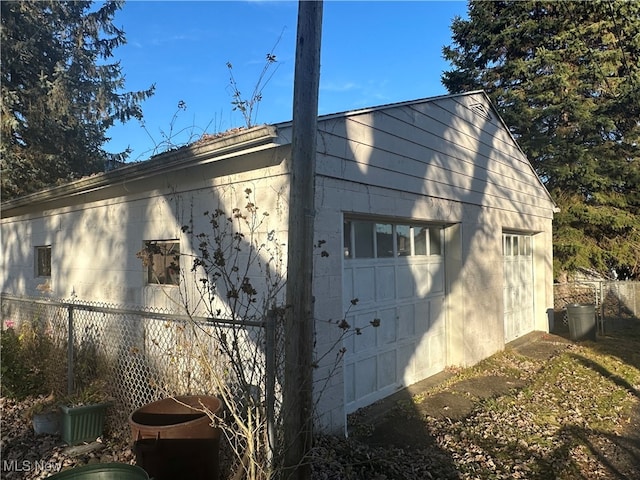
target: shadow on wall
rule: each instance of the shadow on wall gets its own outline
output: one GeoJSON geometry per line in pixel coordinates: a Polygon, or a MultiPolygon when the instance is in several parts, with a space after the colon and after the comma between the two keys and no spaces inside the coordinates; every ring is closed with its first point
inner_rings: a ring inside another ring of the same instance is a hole
{"type": "MultiPolygon", "coordinates": [[[[499,348],[503,339],[502,296],[502,269],[495,266],[495,256],[501,253],[501,229],[506,213],[493,215],[489,208],[498,204],[502,210],[516,213],[525,202],[517,191],[506,186],[507,181],[520,182],[520,178],[505,179],[503,170],[508,167],[494,153],[508,147],[495,133],[502,127],[489,117],[476,115],[456,96],[444,106],[438,102],[404,106],[320,122],[318,175],[355,192],[372,203],[340,205],[339,210],[347,214],[369,215],[373,218],[398,218],[403,225],[417,219],[445,228],[444,261],[434,263],[427,277],[408,269],[413,297],[434,279],[444,279],[444,292],[452,299],[447,310],[428,307],[434,316],[416,336],[416,346],[446,317],[448,334],[459,350],[455,363],[464,363],[467,350],[472,358],[482,358],[499,348]]],[[[242,269],[250,257],[265,269],[275,259],[261,247],[263,239],[251,236],[248,226],[223,247],[218,247],[215,238],[199,236],[223,218],[213,216],[219,208],[232,223],[242,221],[246,211],[257,208],[272,215],[274,224],[259,233],[285,243],[286,228],[285,207],[277,205],[281,197],[286,198],[286,173],[281,164],[289,149],[280,146],[272,152],[251,154],[237,162],[233,158],[177,173],[170,178],[161,176],[149,183],[130,185],[134,196],[151,190],[156,195],[144,200],[114,201],[103,212],[83,210],[64,214],[60,230],[66,251],[83,248],[95,255],[83,260],[84,269],[69,261],[63,261],[59,275],[80,295],[85,291],[85,281],[101,275],[96,265],[118,265],[118,273],[94,287],[109,300],[144,301],[118,289],[133,278],[133,290],[144,291],[144,268],[134,255],[145,240],[180,239],[184,273],[195,276],[181,285],[178,294],[169,299],[172,305],[177,299],[189,313],[205,311],[216,318],[244,306],[264,279],[264,269],[242,269]],[[237,259],[237,270],[218,276],[210,265],[230,256],[237,259]],[[206,249],[211,256],[190,273],[192,263],[206,249]],[[82,244],[88,230],[95,233],[95,245],[82,244]],[[247,185],[260,198],[246,199],[247,185]],[[210,295],[213,284],[218,285],[215,296],[210,295]]],[[[407,355],[395,356],[393,390],[422,353],[409,346],[407,355]]],[[[399,325],[375,329],[372,351],[390,340],[398,340],[399,325]]],[[[331,258],[343,258],[339,239],[327,245],[331,258]]],[[[249,316],[253,319],[264,306],[249,303],[249,316]]],[[[368,368],[379,371],[390,366],[378,360],[368,368]]],[[[342,345],[338,344],[326,357],[333,358],[342,345]]],[[[395,291],[392,299],[400,299],[405,292],[395,291]]],[[[315,264],[323,261],[321,252],[316,252],[315,264]]],[[[516,228],[527,229],[526,219],[516,228]]],[[[158,287],[161,292],[172,287],[158,287]]]]}
{"type": "MultiPolygon", "coordinates": [[[[442,346],[444,355],[451,344],[457,346],[453,363],[461,364],[483,358],[499,349],[504,341],[502,306],[502,226],[511,220],[507,214],[489,211],[493,206],[518,214],[523,199],[516,189],[504,185],[508,182],[520,182],[521,178],[504,178],[507,167],[495,153],[511,147],[496,135],[502,127],[494,118],[476,115],[459,99],[455,98],[444,104],[434,102],[373,111],[367,114],[347,117],[345,128],[335,119],[320,124],[318,172],[321,176],[335,180],[354,197],[353,204],[345,204],[340,207],[346,218],[359,219],[358,215],[368,215],[385,227],[390,223],[409,224],[418,220],[443,227],[446,241],[444,261],[432,263],[427,277],[413,269],[408,285],[412,293],[403,292],[399,283],[380,284],[386,277],[381,273],[385,259],[377,265],[372,260],[344,259],[345,265],[355,269],[357,265],[376,270],[372,291],[365,293],[372,301],[353,310],[353,324],[362,329],[373,319],[381,319],[380,328],[365,334],[370,342],[368,350],[357,343],[348,344],[347,348],[361,348],[356,352],[346,352],[345,388],[356,388],[355,397],[380,389],[392,391],[404,385],[402,379],[411,376],[408,372],[437,344],[429,344],[429,336],[436,336],[439,317],[448,316],[446,327],[449,341],[442,346]],[[401,342],[399,335],[407,326],[398,324],[404,317],[400,309],[388,314],[395,301],[424,295],[425,285],[436,285],[435,279],[445,279],[444,291],[449,299],[444,308],[436,308],[427,294],[428,306],[415,318],[426,326],[421,330],[416,326],[416,337],[411,354],[386,355],[392,342],[401,342]],[[388,369],[396,371],[392,384],[380,383],[383,376],[388,381],[388,369]],[[364,378],[369,385],[352,387],[349,382],[362,382],[364,378]],[[336,157],[336,152],[345,152],[345,159],[336,157]],[[434,317],[422,322],[421,314],[434,317]],[[367,202],[360,201],[358,195],[365,195],[367,202]],[[389,189],[395,192],[390,198],[389,189]]],[[[529,222],[519,218],[513,228],[534,230],[529,222]]],[[[359,282],[354,280],[354,296],[362,300],[357,290],[359,282]]],[[[375,232],[381,242],[384,232],[375,232]]],[[[343,297],[343,304],[347,305],[351,299],[343,297]]]]}

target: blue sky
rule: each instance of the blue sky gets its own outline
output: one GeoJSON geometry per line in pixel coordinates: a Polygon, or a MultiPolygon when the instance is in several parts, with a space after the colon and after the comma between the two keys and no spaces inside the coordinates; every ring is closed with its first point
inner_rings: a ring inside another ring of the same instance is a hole
{"type": "MultiPolygon", "coordinates": [[[[114,24],[124,29],[128,43],[114,51],[114,60],[120,60],[126,80],[126,90],[144,89],[156,83],[156,95],[143,103],[145,129],[136,120],[113,127],[108,133],[112,138],[106,149],[115,152],[132,147],[130,161],[143,160],[167,147],[166,137],[176,146],[197,139],[203,132],[214,133],[245,125],[242,116],[233,109],[227,61],[233,65],[233,74],[243,97],[249,97],[264,66],[266,54],[273,50],[277,60],[270,70],[273,74],[263,91],[263,100],[259,103],[256,124],[273,123],[291,120],[298,2],[256,1],[245,2],[195,1],[130,1],[115,15],[114,24]],[[185,102],[186,109],[178,110],[179,101],[185,102]]],[[[447,93],[440,81],[441,72],[450,67],[442,58],[442,47],[451,43],[450,26],[455,15],[466,17],[467,5],[464,1],[350,2],[326,0],[324,6],[319,106],[319,115],[438,95],[447,93]]]]}

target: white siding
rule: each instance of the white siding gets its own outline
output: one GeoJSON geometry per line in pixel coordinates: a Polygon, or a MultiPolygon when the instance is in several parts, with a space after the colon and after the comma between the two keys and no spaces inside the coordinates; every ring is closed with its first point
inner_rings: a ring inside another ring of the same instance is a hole
{"type": "Polygon", "coordinates": [[[482,102],[490,108],[481,94],[441,99],[428,102],[387,108],[350,116],[330,119],[320,123],[318,169],[319,174],[356,182],[494,208],[551,218],[553,206],[546,192],[526,159],[496,116],[489,121],[474,112],[466,105],[482,102]]]}
{"type": "MultiPolygon", "coordinates": [[[[414,220],[446,224],[445,291],[441,328],[445,338],[435,337],[445,351],[443,357],[433,360],[433,365],[472,365],[504,347],[502,231],[511,229],[536,233],[546,238],[533,265],[537,272],[531,323],[537,329],[546,330],[546,309],[551,303],[551,260],[549,239],[554,205],[529,163],[493,111],[490,122],[467,107],[479,102],[492,110],[482,93],[388,107],[325,118],[319,126],[316,191],[316,231],[328,234],[327,250],[341,255],[341,239],[336,229],[344,215],[370,215],[391,220],[414,220]]],[[[344,410],[365,404],[379,396],[387,388],[390,393],[403,381],[411,383],[435,372],[427,370],[415,373],[415,358],[424,363],[429,351],[440,352],[439,348],[415,347],[411,350],[390,348],[385,331],[380,330],[353,337],[343,344],[347,349],[345,365],[328,385],[328,393],[321,402],[321,424],[334,428],[344,421],[344,410]],[[339,388],[345,389],[341,399],[339,388]]],[[[392,291],[398,276],[395,272],[385,289],[380,286],[386,273],[372,264],[376,272],[373,281],[367,269],[345,268],[341,302],[332,295],[329,301],[316,301],[319,355],[335,341],[338,328],[321,320],[345,315],[351,296],[360,298],[359,307],[350,311],[349,323],[367,322],[372,315],[386,318],[398,338],[406,333],[396,319],[407,317],[410,300],[401,298],[381,298],[392,291]],[[367,310],[367,298],[373,306],[367,310]]],[[[335,272],[341,265],[333,255],[316,260],[314,295],[322,300],[326,285],[336,281],[335,272]]],[[[429,335],[422,335],[421,346],[429,343],[429,335]]],[[[408,279],[419,284],[418,274],[408,279]]],[[[325,373],[331,366],[323,365],[320,370],[325,373]]]]}

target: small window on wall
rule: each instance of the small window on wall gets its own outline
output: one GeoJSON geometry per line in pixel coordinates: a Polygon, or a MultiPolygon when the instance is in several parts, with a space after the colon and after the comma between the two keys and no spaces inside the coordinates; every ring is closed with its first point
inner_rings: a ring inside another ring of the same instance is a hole
{"type": "Polygon", "coordinates": [[[179,285],[180,269],[180,246],[178,240],[160,240],[156,241],[145,241],[141,257],[146,268],[146,284],[179,285]]]}
{"type": "Polygon", "coordinates": [[[511,256],[511,236],[505,235],[503,235],[503,255],[507,256],[511,256]]]}
{"type": "Polygon", "coordinates": [[[414,251],[415,255],[427,255],[427,243],[428,227],[415,226],[413,227],[414,243],[414,251]]]}
{"type": "Polygon", "coordinates": [[[35,248],[36,252],[35,258],[36,264],[35,268],[37,277],[51,277],[51,246],[39,246],[35,248]]]}
{"type": "Polygon", "coordinates": [[[522,240],[520,245],[521,251],[521,255],[530,256],[531,254],[531,237],[529,236],[525,236],[522,240]]]}
{"type": "Polygon", "coordinates": [[[521,234],[503,234],[503,255],[508,257],[513,256],[519,256],[528,257],[532,256],[533,252],[532,238],[531,235],[521,234]]]}

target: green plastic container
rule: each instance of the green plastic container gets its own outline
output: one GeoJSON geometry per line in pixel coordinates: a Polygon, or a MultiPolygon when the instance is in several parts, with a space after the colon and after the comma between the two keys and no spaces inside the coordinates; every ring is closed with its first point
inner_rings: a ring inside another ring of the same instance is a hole
{"type": "Polygon", "coordinates": [[[138,466],[120,463],[107,463],[103,464],[97,464],[87,465],[60,472],[47,478],[49,479],[64,480],[149,480],[149,476],[143,469],[138,466]]]}
{"type": "Polygon", "coordinates": [[[62,414],[62,439],[69,445],[74,445],[88,441],[93,441],[102,435],[103,431],[107,407],[111,404],[107,403],[102,403],[76,407],[61,406],[62,414]]]}

